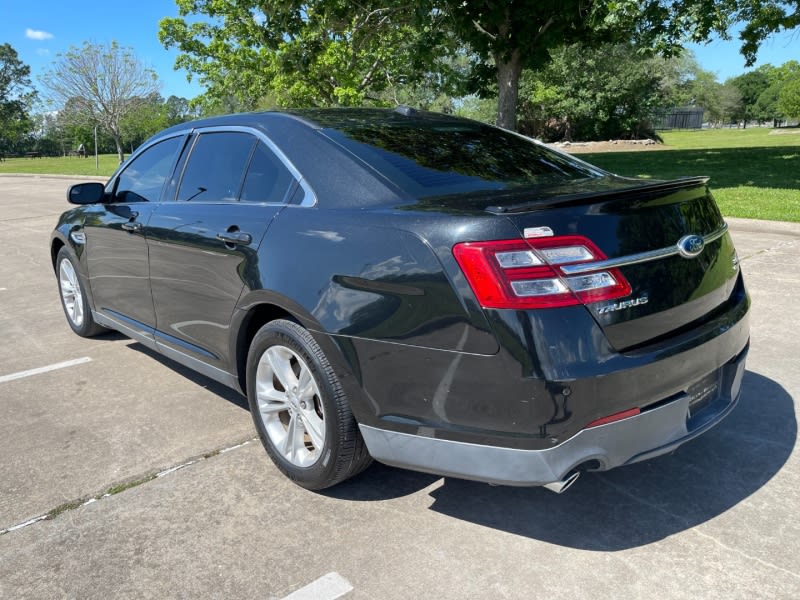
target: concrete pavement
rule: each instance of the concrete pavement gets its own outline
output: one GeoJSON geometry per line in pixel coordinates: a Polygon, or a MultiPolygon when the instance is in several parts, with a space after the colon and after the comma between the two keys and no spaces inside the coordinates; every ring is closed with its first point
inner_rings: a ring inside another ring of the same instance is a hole
{"type": "MultiPolygon", "coordinates": [[[[729,219],[753,302],[751,351],[740,406],[720,426],[668,456],[606,473],[585,475],[565,495],[557,496],[545,490],[506,488],[424,475],[376,465],[357,478],[319,495],[288,483],[272,466],[254,435],[245,401],[232,392],[155,355],[120,335],[84,341],[71,333],[62,314],[47,247],[50,230],[66,205],[64,191],[71,181],[38,177],[0,179],[0,484],[0,532],[47,514],[53,517],[0,535],[0,598],[283,598],[332,572],[352,587],[345,598],[642,598],[800,598],[800,463],[796,449],[800,370],[797,306],[800,295],[800,225],[729,219]],[[85,357],[90,361],[5,382],[3,376],[85,357]]],[[[334,598],[337,590],[330,586],[313,597],[334,598]]]]}

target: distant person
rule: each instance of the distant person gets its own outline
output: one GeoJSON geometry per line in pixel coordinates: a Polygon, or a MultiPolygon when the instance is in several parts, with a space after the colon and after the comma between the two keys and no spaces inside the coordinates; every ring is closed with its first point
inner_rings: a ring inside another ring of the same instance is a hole
{"type": "Polygon", "coordinates": [[[78,147],[77,152],[80,158],[81,157],[86,158],[86,151],[85,147],[83,143],[81,143],[78,147]]]}

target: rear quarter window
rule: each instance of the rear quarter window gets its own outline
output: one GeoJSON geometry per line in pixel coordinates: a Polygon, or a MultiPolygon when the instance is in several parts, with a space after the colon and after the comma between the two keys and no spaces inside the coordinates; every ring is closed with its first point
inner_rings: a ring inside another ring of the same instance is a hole
{"type": "Polygon", "coordinates": [[[259,142],[254,151],[246,174],[240,197],[242,202],[257,202],[280,203],[285,201],[290,188],[296,180],[287,168],[273,152],[264,144],[259,142]]]}

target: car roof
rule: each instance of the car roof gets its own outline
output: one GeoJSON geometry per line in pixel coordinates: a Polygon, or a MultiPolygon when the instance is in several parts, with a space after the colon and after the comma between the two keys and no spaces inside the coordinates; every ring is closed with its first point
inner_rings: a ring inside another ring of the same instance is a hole
{"type": "Polygon", "coordinates": [[[229,114],[205,118],[182,123],[160,132],[159,136],[175,130],[184,130],[188,127],[197,128],[224,126],[241,126],[260,127],[280,122],[292,123],[314,129],[336,129],[381,123],[390,124],[406,124],[412,127],[423,127],[445,122],[465,124],[471,123],[476,126],[484,125],[467,119],[433,112],[423,111],[403,106],[392,108],[353,108],[349,107],[272,110],[229,114]]]}

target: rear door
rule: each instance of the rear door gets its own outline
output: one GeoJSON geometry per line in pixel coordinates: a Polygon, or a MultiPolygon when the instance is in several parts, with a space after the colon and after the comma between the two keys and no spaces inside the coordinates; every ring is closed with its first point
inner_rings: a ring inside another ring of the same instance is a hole
{"type": "Polygon", "coordinates": [[[177,352],[227,372],[230,336],[229,326],[234,309],[244,288],[260,286],[257,249],[267,229],[298,182],[264,142],[247,130],[201,130],[194,139],[180,177],[170,189],[170,195],[150,221],[147,228],[150,257],[150,280],[156,316],[156,341],[167,354],[177,352]]]}

